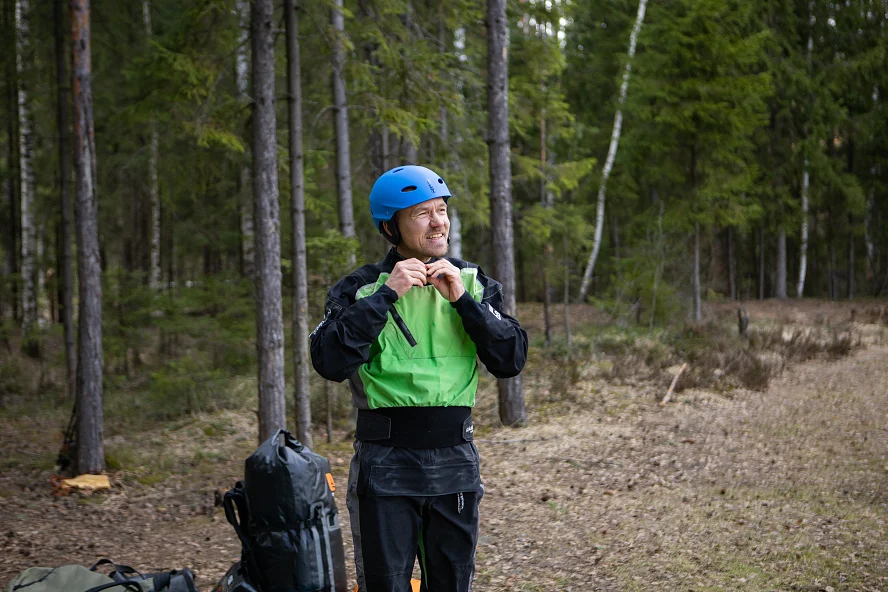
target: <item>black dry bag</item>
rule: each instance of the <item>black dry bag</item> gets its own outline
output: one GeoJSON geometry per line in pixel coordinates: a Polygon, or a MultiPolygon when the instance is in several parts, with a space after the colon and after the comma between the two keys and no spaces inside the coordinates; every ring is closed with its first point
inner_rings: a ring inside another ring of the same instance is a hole
{"type": "Polygon", "coordinates": [[[237,532],[242,544],[241,567],[245,582],[262,592],[347,592],[344,553],[339,517],[333,495],[329,463],[326,458],[314,453],[294,438],[285,430],[281,429],[262,444],[245,462],[245,479],[224,495],[224,506],[227,518],[237,532]]]}

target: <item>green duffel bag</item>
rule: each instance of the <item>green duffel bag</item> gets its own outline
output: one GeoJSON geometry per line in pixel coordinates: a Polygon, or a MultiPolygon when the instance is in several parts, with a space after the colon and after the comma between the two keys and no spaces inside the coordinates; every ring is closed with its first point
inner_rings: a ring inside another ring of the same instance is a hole
{"type": "Polygon", "coordinates": [[[6,592],[98,592],[106,590],[113,592],[122,592],[128,590],[132,592],[197,592],[191,572],[187,569],[143,575],[130,567],[115,564],[104,558],[91,568],[87,568],[81,565],[68,565],[54,568],[38,567],[27,568],[6,586],[6,592]],[[113,568],[109,575],[98,573],[97,567],[110,564],[113,568]]]}

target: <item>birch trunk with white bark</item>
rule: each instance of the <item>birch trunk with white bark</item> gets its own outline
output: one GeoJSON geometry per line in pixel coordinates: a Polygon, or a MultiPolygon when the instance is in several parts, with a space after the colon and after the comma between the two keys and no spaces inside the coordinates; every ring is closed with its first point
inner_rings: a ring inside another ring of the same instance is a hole
{"type": "Polygon", "coordinates": [[[20,213],[21,250],[20,254],[22,329],[23,339],[35,329],[37,315],[36,252],[37,245],[36,226],[34,215],[35,176],[33,165],[33,139],[26,62],[30,55],[30,12],[28,0],[16,0],[15,7],[16,39],[16,66],[18,78],[19,167],[20,181],[19,203],[20,213]]]}
{"type": "Polygon", "coordinates": [[[631,71],[631,63],[635,52],[637,39],[644,20],[647,0],[640,0],[636,20],[631,33],[628,51],[628,58],[622,80],[609,149],[603,169],[598,195],[596,217],[596,223],[593,246],[581,283],[579,299],[583,302],[587,295],[600,249],[605,213],[606,185],[614,163],[620,139],[623,118],[622,109],[626,99],[631,71]]]}

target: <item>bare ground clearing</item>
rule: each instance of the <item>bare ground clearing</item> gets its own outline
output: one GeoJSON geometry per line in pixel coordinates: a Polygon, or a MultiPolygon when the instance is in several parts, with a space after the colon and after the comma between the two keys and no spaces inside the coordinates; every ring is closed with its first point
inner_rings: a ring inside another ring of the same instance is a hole
{"type": "MultiPolygon", "coordinates": [[[[763,393],[736,391],[730,397],[687,389],[664,409],[655,404],[663,394],[659,385],[640,384],[621,386],[594,379],[580,383],[570,402],[554,406],[532,405],[531,426],[517,430],[489,429],[478,435],[486,493],[482,506],[482,536],[478,551],[476,587],[477,591],[624,590],[888,590],[888,421],[888,347],[876,342],[838,361],[814,360],[788,370],[763,393]]],[[[110,441],[108,449],[141,469],[113,474],[116,488],[111,494],[51,498],[48,479],[58,425],[40,417],[0,424],[0,443],[7,459],[0,461],[0,585],[26,566],[89,562],[104,555],[145,568],[192,566],[207,591],[239,553],[236,537],[213,502],[213,490],[229,488],[242,472],[242,461],[254,447],[255,424],[243,414],[225,412],[186,420],[165,429],[110,441]]],[[[343,440],[317,449],[331,458],[337,483],[345,483],[350,444],[343,440]]],[[[488,389],[478,397],[496,396],[488,389]]]]}

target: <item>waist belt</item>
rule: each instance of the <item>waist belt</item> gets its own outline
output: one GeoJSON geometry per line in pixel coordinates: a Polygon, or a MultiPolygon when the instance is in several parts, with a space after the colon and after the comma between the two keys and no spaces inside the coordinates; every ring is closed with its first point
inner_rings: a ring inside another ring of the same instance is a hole
{"type": "Polygon", "coordinates": [[[414,448],[437,448],[456,445],[472,441],[474,430],[470,407],[392,407],[358,411],[355,439],[393,447],[414,448]]]}

